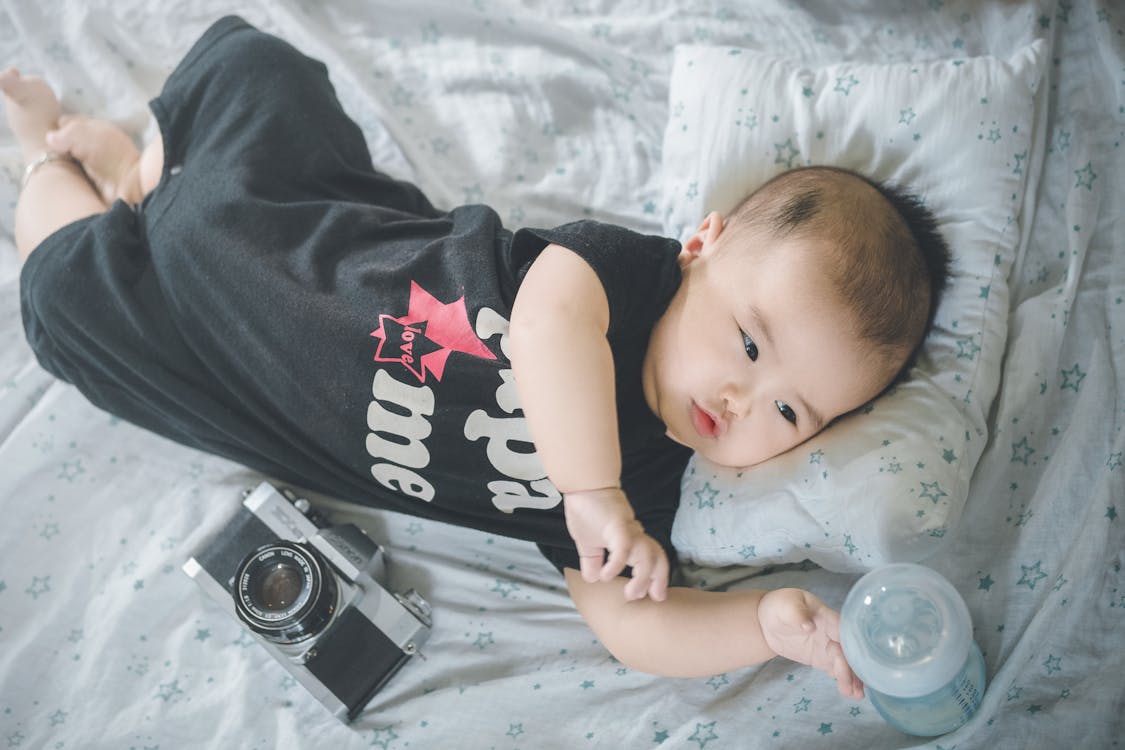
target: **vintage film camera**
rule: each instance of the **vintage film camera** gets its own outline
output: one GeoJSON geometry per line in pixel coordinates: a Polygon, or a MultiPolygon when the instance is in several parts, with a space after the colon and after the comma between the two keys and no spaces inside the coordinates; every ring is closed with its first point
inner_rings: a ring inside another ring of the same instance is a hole
{"type": "Polygon", "coordinates": [[[245,625],[256,639],[303,685],[341,720],[352,721],[393,674],[415,655],[431,633],[430,605],[412,589],[402,594],[388,592],[378,581],[384,577],[383,550],[354,525],[331,526],[302,498],[264,482],[248,494],[234,519],[182,566],[210,597],[245,625]]]}

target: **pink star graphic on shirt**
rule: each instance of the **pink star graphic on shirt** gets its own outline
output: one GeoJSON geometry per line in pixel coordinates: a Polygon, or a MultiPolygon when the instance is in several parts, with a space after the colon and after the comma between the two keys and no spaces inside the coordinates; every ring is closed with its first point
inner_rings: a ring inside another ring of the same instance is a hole
{"type": "Polygon", "coordinates": [[[450,303],[443,303],[412,280],[408,311],[405,316],[395,317],[385,314],[379,315],[379,328],[370,334],[380,341],[373,360],[381,362],[399,362],[424,383],[427,371],[440,381],[449,355],[455,351],[486,359],[495,359],[495,355],[479,340],[469,323],[463,296],[450,303]]]}

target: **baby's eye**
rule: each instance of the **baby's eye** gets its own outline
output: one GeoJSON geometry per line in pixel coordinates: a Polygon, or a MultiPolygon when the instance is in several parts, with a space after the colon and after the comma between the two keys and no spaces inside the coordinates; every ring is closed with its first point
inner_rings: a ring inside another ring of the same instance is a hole
{"type": "Polygon", "coordinates": [[[796,424],[797,420],[797,416],[793,409],[790,406],[783,402],[775,400],[775,404],[778,410],[783,417],[792,424],[796,424]]]}
{"type": "Polygon", "coordinates": [[[742,331],[743,342],[746,353],[752,361],[756,361],[758,357],[758,348],[754,342],[746,332],[742,331]]]}

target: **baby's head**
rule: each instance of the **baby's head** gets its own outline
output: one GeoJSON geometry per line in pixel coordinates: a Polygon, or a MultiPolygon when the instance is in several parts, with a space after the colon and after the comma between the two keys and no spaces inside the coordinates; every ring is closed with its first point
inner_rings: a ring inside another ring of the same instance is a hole
{"type": "Polygon", "coordinates": [[[713,212],[684,246],[681,261],[685,280],[653,332],[645,362],[644,383],[647,402],[666,425],[670,436],[719,464],[745,467],[786,451],[879,394],[908,369],[928,329],[948,275],[949,253],[931,214],[909,195],[839,168],[813,167],[785,172],[754,192],[725,218],[713,212]]]}
{"type": "Polygon", "coordinates": [[[850,318],[854,333],[872,347],[872,353],[896,374],[886,384],[905,374],[931,325],[940,295],[949,278],[950,250],[936,229],[936,219],[915,197],[896,188],[878,184],[857,173],[834,167],[805,167],[781,173],[749,196],[729,215],[726,231],[745,235],[751,248],[761,247],[755,240],[755,233],[776,239],[803,239],[818,244],[817,262],[850,318]]]}

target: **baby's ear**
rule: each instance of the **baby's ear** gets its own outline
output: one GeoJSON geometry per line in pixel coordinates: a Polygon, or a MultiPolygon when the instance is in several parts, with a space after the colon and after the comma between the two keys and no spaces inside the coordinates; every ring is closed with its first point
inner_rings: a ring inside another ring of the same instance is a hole
{"type": "Polygon", "coordinates": [[[685,266],[700,255],[708,253],[714,243],[722,232],[725,225],[722,215],[713,211],[706,216],[697,231],[683,243],[679,259],[681,267],[685,266]]]}

